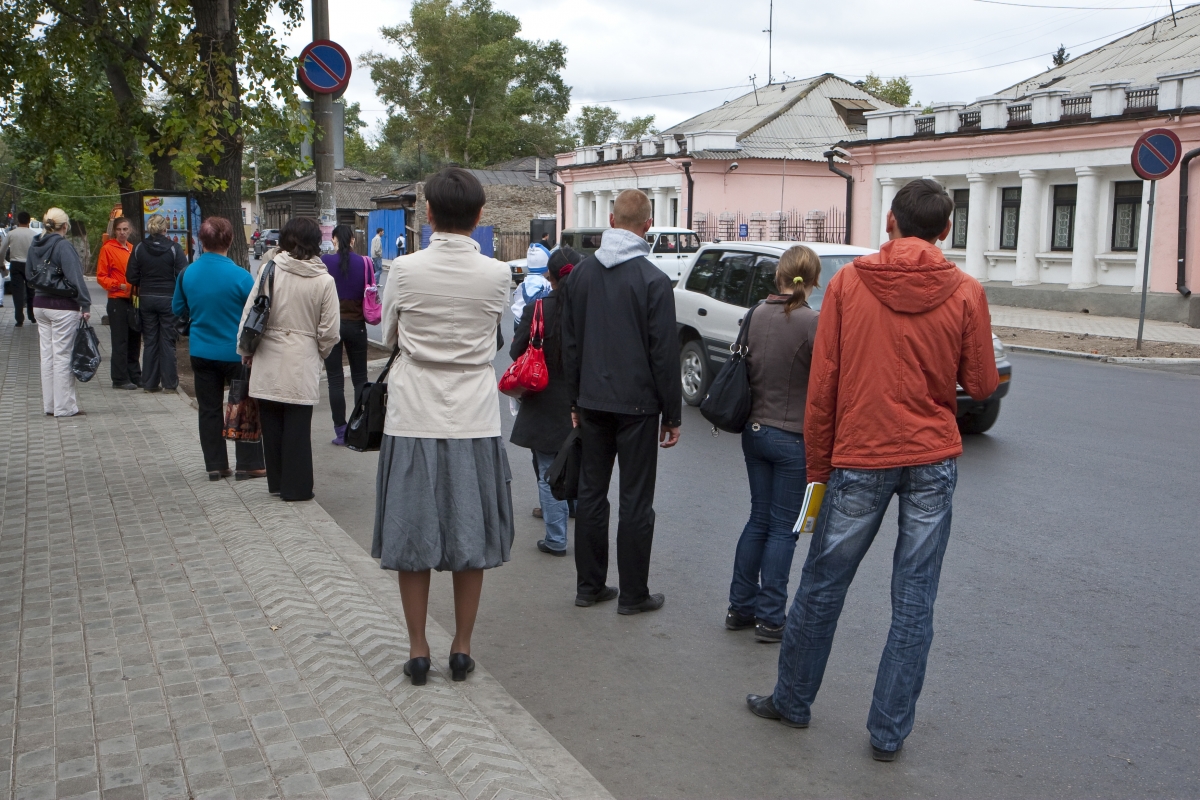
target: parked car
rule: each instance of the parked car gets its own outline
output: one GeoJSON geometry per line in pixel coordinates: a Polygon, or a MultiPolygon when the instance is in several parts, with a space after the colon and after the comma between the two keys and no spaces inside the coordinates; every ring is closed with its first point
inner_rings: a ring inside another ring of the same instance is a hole
{"type": "MultiPolygon", "coordinates": [[[[645,236],[652,247],[647,257],[676,283],[679,279],[684,267],[691,262],[701,245],[699,236],[694,232],[684,228],[666,227],[652,227],[645,236]]],[[[565,229],[563,233],[563,241],[584,256],[591,255],[599,248],[605,227],[565,229]]],[[[526,258],[508,262],[515,282],[522,280],[526,274],[526,258]]]]}
{"type": "Polygon", "coordinates": [[[280,231],[277,229],[263,229],[254,242],[254,254],[255,258],[261,258],[266,251],[278,246],[279,235],[280,231]]]}
{"type": "MultiPolygon", "coordinates": [[[[697,407],[705,396],[710,380],[727,360],[747,309],[767,297],[774,289],[774,275],[780,255],[796,242],[724,242],[704,245],[674,290],[681,349],[680,370],[684,401],[697,407]]],[[[975,401],[959,387],[957,413],[959,429],[964,434],[983,433],[992,427],[998,417],[1001,400],[1008,392],[1012,369],[1000,339],[993,334],[994,353],[1001,382],[996,392],[985,401],[975,401]]],[[[804,243],[816,252],[822,262],[821,285],[809,298],[809,305],[819,310],[826,286],[839,269],[859,256],[877,252],[871,249],[838,244],[804,243]]]]}

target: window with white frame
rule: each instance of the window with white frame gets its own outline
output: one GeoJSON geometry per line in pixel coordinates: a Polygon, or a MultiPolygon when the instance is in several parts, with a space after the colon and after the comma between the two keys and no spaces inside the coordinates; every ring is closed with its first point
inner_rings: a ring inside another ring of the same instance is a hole
{"type": "Polygon", "coordinates": [[[1001,206],[1000,237],[999,248],[1015,250],[1017,246],[1019,226],[1019,219],[1021,199],[1021,187],[1001,189],[1001,206]]]}
{"type": "Polygon", "coordinates": [[[1060,185],[1054,187],[1053,226],[1051,249],[1055,251],[1069,251],[1073,249],[1073,232],[1075,217],[1077,189],[1077,185],[1060,185]]]}
{"type": "Polygon", "coordinates": [[[1142,193],[1142,181],[1126,181],[1115,183],[1111,248],[1115,251],[1136,251],[1138,247],[1142,193]]]}

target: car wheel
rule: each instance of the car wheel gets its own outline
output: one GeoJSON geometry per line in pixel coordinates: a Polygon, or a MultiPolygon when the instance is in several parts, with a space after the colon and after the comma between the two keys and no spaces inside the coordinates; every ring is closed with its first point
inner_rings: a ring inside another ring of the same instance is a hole
{"type": "Polygon", "coordinates": [[[680,367],[683,398],[688,405],[699,406],[705,395],[708,380],[706,360],[701,342],[697,340],[692,340],[687,342],[682,346],[680,354],[680,367]]]}
{"type": "Polygon", "coordinates": [[[996,423],[1000,410],[1001,400],[995,400],[988,403],[981,409],[958,418],[957,422],[961,434],[966,435],[981,434],[986,432],[996,423]]]}

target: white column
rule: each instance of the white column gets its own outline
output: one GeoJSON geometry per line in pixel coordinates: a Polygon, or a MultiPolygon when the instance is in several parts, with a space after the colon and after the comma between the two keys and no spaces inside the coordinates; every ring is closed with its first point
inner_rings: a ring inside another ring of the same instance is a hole
{"type": "Polygon", "coordinates": [[[991,176],[977,173],[970,173],[966,176],[969,183],[969,195],[965,272],[980,281],[988,281],[988,267],[985,253],[988,248],[988,224],[991,217],[991,176]]]}
{"type": "Polygon", "coordinates": [[[887,215],[898,190],[897,181],[891,178],[880,178],[880,227],[877,232],[878,237],[873,244],[877,247],[882,243],[887,241],[889,237],[886,228],[887,215]]]}
{"type": "Polygon", "coordinates": [[[657,227],[664,227],[668,225],[669,217],[669,202],[667,198],[667,188],[663,187],[657,187],[652,190],[654,206],[653,224],[657,227]]]}
{"type": "Polygon", "coordinates": [[[590,209],[590,200],[589,193],[581,192],[576,192],[576,215],[574,223],[574,227],[584,227],[588,225],[588,213],[590,209]]]}
{"type": "Polygon", "coordinates": [[[1036,256],[1041,239],[1042,198],[1044,186],[1044,172],[1037,170],[1020,170],[1019,175],[1022,181],[1022,190],[1019,214],[1017,252],[1014,286],[1039,284],[1041,280],[1036,256]]]}
{"type": "Polygon", "coordinates": [[[612,190],[599,190],[595,192],[597,201],[596,210],[596,218],[593,222],[593,226],[598,227],[608,227],[609,223],[609,218],[612,207],[612,190]]]}
{"type": "Polygon", "coordinates": [[[1096,260],[1097,230],[1099,219],[1098,197],[1099,193],[1099,171],[1089,167],[1076,167],[1077,189],[1074,225],[1071,277],[1068,289],[1082,289],[1098,285],[1096,260]]]}

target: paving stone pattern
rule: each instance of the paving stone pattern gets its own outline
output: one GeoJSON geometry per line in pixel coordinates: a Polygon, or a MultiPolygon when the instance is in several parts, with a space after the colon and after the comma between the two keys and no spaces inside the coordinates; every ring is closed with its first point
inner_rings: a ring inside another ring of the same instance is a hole
{"type": "MultiPolygon", "coordinates": [[[[1110,317],[1072,312],[1063,312],[993,305],[990,308],[992,324],[999,326],[1123,338],[1137,338],[1138,320],[1124,317],[1110,317]]],[[[1200,345],[1200,330],[1177,323],[1146,321],[1144,328],[1144,340],[1200,345]]]]}
{"type": "MultiPolygon", "coordinates": [[[[0,427],[5,433],[0,556],[0,799],[99,798],[106,800],[312,798],[504,798],[605,797],[605,791],[480,668],[466,684],[451,684],[438,672],[426,687],[411,687],[401,670],[407,646],[395,585],[315,503],[285,504],[267,495],[264,481],[207,481],[195,431],[195,413],[178,395],[115,391],[106,380],[107,362],[96,380],[79,388],[84,417],[57,419],[41,415],[36,326],[15,329],[9,319],[0,324],[0,427]],[[534,743],[527,758],[503,731],[510,729],[534,743]],[[480,708],[502,708],[518,716],[498,723],[480,708]]],[[[430,632],[436,644],[449,644],[441,628],[430,632]]]]}

